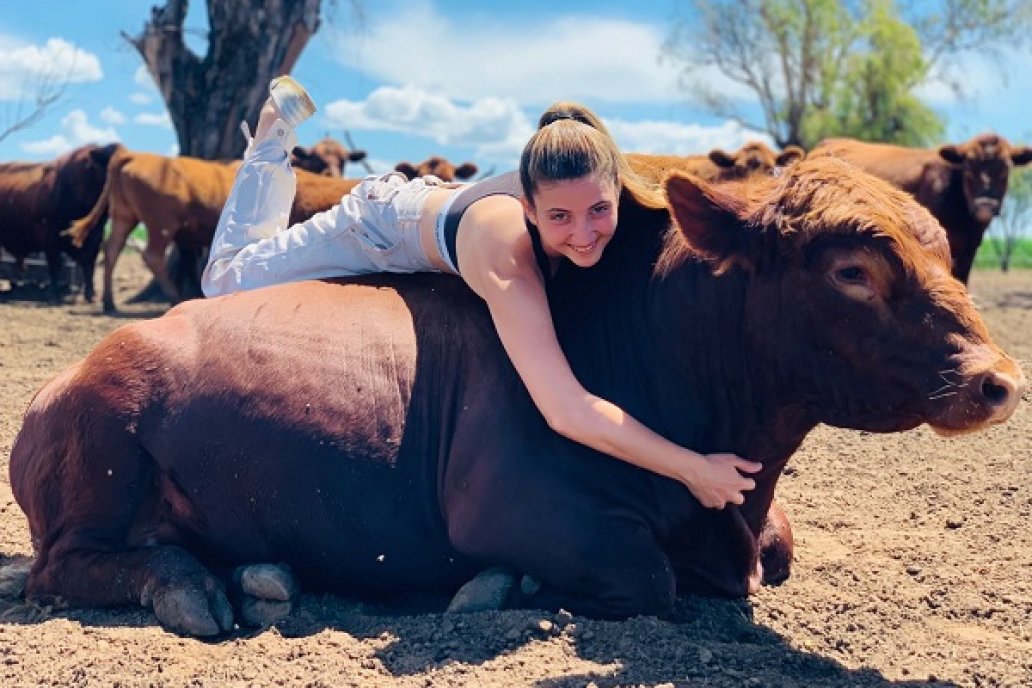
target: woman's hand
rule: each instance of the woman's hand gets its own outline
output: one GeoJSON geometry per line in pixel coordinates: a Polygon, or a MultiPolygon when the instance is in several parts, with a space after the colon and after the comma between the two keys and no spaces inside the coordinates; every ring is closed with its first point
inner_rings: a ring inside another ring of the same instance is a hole
{"type": "Polygon", "coordinates": [[[742,474],[754,473],[762,469],[762,464],[744,459],[733,454],[725,453],[701,454],[692,452],[694,459],[686,463],[683,471],[679,471],[678,479],[687,486],[692,493],[704,507],[722,509],[728,504],[743,504],[745,496],[743,493],[755,487],[755,480],[742,474]]]}

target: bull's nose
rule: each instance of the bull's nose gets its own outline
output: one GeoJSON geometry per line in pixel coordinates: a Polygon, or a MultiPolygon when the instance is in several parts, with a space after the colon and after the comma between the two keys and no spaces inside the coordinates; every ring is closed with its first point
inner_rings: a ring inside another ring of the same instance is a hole
{"type": "Polygon", "coordinates": [[[992,410],[990,422],[1003,422],[1011,416],[1027,388],[1027,382],[1024,375],[1019,368],[1013,373],[1006,373],[998,371],[989,371],[983,375],[980,385],[980,392],[988,407],[992,410]]]}

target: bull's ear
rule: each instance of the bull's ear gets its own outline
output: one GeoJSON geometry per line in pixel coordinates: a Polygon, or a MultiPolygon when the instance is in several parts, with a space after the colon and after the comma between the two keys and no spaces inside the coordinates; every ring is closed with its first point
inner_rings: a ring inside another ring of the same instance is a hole
{"type": "Polygon", "coordinates": [[[367,152],[363,150],[354,150],[349,152],[347,156],[347,160],[351,162],[357,162],[363,160],[367,157],[367,152]]]}
{"type": "Polygon", "coordinates": [[[410,162],[400,162],[395,166],[395,170],[400,172],[410,179],[414,179],[417,175],[417,170],[410,162]]]}
{"type": "Polygon", "coordinates": [[[734,167],[734,158],[720,149],[712,149],[708,155],[709,158],[712,162],[721,167],[734,167]]]}
{"type": "Polygon", "coordinates": [[[706,259],[722,271],[734,263],[750,270],[758,262],[761,245],[761,236],[758,230],[747,226],[743,219],[746,213],[746,205],[744,201],[693,175],[681,172],[673,172],[665,180],[664,184],[668,206],[675,221],[690,245],[706,259]]]}
{"type": "Polygon", "coordinates": [[[1025,146],[1019,147],[1012,147],[1010,152],[1012,163],[1017,166],[1022,166],[1032,162],[1032,148],[1025,146]]]}
{"type": "Polygon", "coordinates": [[[941,158],[952,164],[958,165],[964,162],[964,155],[956,145],[946,145],[939,148],[938,152],[941,158]]]}
{"type": "Polygon", "coordinates": [[[799,146],[793,145],[789,145],[777,156],[776,160],[777,166],[786,166],[802,160],[805,156],[805,150],[799,146]]]}
{"type": "Polygon", "coordinates": [[[295,146],[291,152],[293,159],[297,161],[306,161],[311,158],[312,154],[306,149],[300,146],[295,146]]]}
{"type": "Polygon", "coordinates": [[[459,179],[467,179],[476,174],[478,170],[478,166],[470,161],[459,166],[455,171],[455,177],[459,179]]]}

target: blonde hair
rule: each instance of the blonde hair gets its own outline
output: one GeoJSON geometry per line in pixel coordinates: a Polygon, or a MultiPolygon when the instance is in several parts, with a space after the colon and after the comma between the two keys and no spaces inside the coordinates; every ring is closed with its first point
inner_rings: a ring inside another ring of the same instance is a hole
{"type": "Polygon", "coordinates": [[[601,121],[590,109],[575,102],[561,101],[553,104],[540,117],[537,130],[524,147],[521,157],[519,171],[522,188],[529,203],[534,204],[534,195],[541,184],[577,179],[594,174],[612,180],[618,192],[624,192],[633,200],[647,208],[665,208],[664,199],[658,188],[649,184],[632,170],[607,129],[601,121]]]}

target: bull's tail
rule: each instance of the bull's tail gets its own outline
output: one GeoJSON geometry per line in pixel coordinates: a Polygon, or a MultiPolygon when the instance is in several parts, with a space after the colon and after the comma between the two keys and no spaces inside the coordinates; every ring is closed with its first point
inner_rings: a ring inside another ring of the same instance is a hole
{"type": "Polygon", "coordinates": [[[120,154],[121,148],[115,154],[108,163],[104,186],[95,205],[87,215],[72,222],[70,226],[60,234],[70,236],[72,244],[77,248],[81,248],[92,231],[100,231],[102,224],[106,221],[110,198],[111,189],[115,176],[121,172],[121,168],[128,162],[129,158],[120,154]]]}

